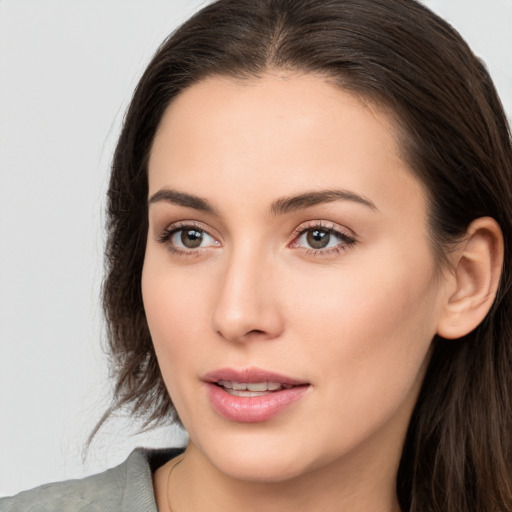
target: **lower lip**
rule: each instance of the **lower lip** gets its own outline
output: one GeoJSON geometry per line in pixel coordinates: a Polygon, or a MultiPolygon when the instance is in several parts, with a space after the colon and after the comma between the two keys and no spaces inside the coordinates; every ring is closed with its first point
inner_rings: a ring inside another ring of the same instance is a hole
{"type": "Polygon", "coordinates": [[[206,383],[208,395],[211,403],[216,412],[230,421],[246,423],[254,423],[266,421],[277,415],[295,402],[302,398],[309,388],[309,385],[297,386],[289,389],[285,389],[268,393],[268,394],[255,397],[244,397],[231,395],[218,385],[210,383],[206,383]]]}

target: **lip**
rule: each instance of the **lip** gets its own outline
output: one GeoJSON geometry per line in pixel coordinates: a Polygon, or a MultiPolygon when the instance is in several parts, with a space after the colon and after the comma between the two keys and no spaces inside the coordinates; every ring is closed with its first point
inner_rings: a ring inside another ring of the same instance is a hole
{"type": "Polygon", "coordinates": [[[302,398],[311,386],[308,382],[277,373],[257,368],[234,369],[230,368],[222,368],[208,373],[201,378],[205,384],[208,397],[213,408],[216,412],[226,419],[234,422],[247,423],[254,423],[267,421],[274,417],[302,398]],[[270,392],[262,396],[248,397],[231,395],[215,383],[219,381],[227,381],[248,383],[269,382],[284,384],[293,387],[270,392]]]}
{"type": "Polygon", "coordinates": [[[289,385],[298,386],[308,384],[308,382],[277,373],[254,367],[241,369],[223,368],[210,372],[203,376],[202,381],[210,383],[215,383],[222,380],[227,381],[251,383],[264,382],[275,382],[289,385]]]}

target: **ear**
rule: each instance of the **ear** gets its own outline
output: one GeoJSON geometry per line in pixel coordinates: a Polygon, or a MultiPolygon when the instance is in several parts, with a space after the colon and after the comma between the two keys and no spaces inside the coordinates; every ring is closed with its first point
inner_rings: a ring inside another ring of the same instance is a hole
{"type": "Polygon", "coordinates": [[[437,334],[444,338],[452,339],[459,338],[469,333],[481,323],[491,308],[496,295],[500,279],[504,256],[504,249],[503,236],[499,225],[493,218],[487,217],[475,219],[468,227],[466,235],[459,248],[451,256],[453,267],[453,272],[449,279],[449,287],[446,302],[443,306],[438,325],[437,334]]]}

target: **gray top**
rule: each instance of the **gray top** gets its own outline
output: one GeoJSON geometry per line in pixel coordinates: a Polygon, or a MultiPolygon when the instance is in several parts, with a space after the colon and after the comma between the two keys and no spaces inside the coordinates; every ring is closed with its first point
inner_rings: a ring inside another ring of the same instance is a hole
{"type": "Polygon", "coordinates": [[[152,482],[152,472],[172,458],[182,453],[183,449],[151,450],[139,448],[131,453],[127,460],[118,466],[101,473],[77,480],[71,480],[43,485],[31,490],[22,492],[13,497],[0,499],[0,512],[158,512],[155,501],[152,482]]]}

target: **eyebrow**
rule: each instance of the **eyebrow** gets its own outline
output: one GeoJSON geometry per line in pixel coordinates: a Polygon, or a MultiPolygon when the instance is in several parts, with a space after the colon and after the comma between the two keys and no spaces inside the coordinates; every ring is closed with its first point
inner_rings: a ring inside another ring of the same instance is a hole
{"type": "Polygon", "coordinates": [[[376,211],[378,210],[374,203],[366,197],[347,190],[325,190],[321,191],[309,192],[287,198],[281,198],[275,201],[270,208],[273,214],[279,215],[325,203],[329,203],[339,200],[344,200],[354,202],[365,206],[376,211]]]}
{"type": "MultiPolygon", "coordinates": [[[[273,202],[270,208],[270,212],[274,215],[283,215],[295,211],[308,208],[320,204],[333,202],[339,200],[344,200],[354,202],[362,205],[374,210],[378,210],[374,203],[366,197],[347,190],[325,190],[321,191],[307,192],[296,196],[280,198],[273,202]]],[[[148,205],[163,201],[176,205],[194,209],[215,215],[219,215],[217,209],[213,207],[209,201],[196,195],[180,192],[170,189],[161,189],[150,197],[148,201],[148,205]]]]}
{"type": "Polygon", "coordinates": [[[203,211],[214,215],[218,215],[217,211],[207,200],[195,195],[184,193],[169,189],[161,189],[150,197],[147,205],[163,201],[176,205],[203,211]]]}

